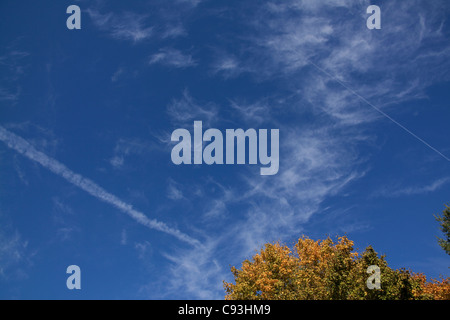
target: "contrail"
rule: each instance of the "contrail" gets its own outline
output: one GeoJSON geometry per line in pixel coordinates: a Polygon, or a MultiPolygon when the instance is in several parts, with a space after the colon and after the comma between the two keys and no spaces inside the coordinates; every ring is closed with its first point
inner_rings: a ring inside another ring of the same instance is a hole
{"type": "Polygon", "coordinates": [[[371,103],[366,99],[362,96],[350,88],[344,83],[334,76],[311,61],[307,60],[307,62],[326,75],[330,78],[338,83],[347,90],[354,95],[360,99],[379,113],[385,117],[405,131],[416,139],[435,152],[439,155],[446,160],[450,162],[450,158],[445,155],[425,141],[403,125],[381,110],[371,103]]]}
{"type": "Polygon", "coordinates": [[[108,192],[91,180],[80,175],[74,172],[58,161],[35,149],[29,142],[0,126],[0,140],[4,142],[9,148],[13,149],[31,160],[35,161],[55,174],[63,178],[74,185],[85,191],[96,198],[112,205],[123,212],[127,214],[132,218],[141,224],[151,229],[154,229],[172,235],[180,240],[193,245],[200,245],[199,241],[187,235],[176,229],[171,228],[164,223],[148,217],[143,213],[133,209],[132,205],[126,203],[114,195],[108,192]]]}

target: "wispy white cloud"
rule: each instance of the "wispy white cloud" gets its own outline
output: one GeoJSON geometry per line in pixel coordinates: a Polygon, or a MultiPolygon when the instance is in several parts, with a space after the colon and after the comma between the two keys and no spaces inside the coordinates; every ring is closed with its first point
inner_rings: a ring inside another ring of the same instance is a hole
{"type": "MultiPolygon", "coordinates": [[[[413,97],[426,86],[416,81],[402,81],[388,77],[392,73],[400,78],[403,67],[396,64],[398,60],[381,52],[383,44],[397,47],[391,52],[399,58],[413,55],[408,50],[416,47],[412,38],[400,39],[401,47],[395,40],[400,36],[393,31],[388,31],[376,37],[363,26],[357,27],[357,23],[364,23],[366,19],[343,19],[331,14],[339,7],[345,17],[345,10],[356,10],[366,8],[365,2],[339,1],[310,1],[294,0],[280,2],[269,2],[261,6],[252,22],[258,28],[247,45],[247,51],[255,52],[257,64],[245,59],[239,63],[247,65],[257,75],[279,77],[292,84],[289,89],[303,102],[293,106],[303,113],[306,109],[314,115],[317,121],[304,127],[300,125],[283,127],[280,131],[284,137],[282,141],[282,157],[279,174],[266,183],[264,179],[252,178],[250,182],[254,189],[250,193],[264,195],[268,198],[277,199],[287,213],[303,208],[305,218],[317,211],[322,201],[342,189],[350,182],[364,175],[364,167],[357,168],[363,161],[357,151],[356,145],[370,139],[363,131],[351,129],[356,126],[377,120],[381,117],[361,102],[356,96],[316,69],[310,62],[314,62],[329,71],[337,79],[343,81],[362,95],[385,106],[392,97],[397,101],[413,97]],[[358,80],[367,75],[369,86],[358,80]],[[374,73],[381,77],[368,77],[374,73]],[[384,74],[386,68],[392,72],[384,74]],[[262,58],[267,63],[261,64],[262,58]]],[[[408,31],[411,11],[406,10],[409,14],[391,18],[408,31]]],[[[294,220],[299,218],[298,214],[293,214],[294,220]]],[[[284,218],[290,218],[288,213],[284,218]]]]}
{"type": "Polygon", "coordinates": [[[193,59],[191,55],[182,52],[176,49],[170,48],[162,48],[156,53],[150,56],[149,61],[149,65],[157,64],[161,64],[167,66],[179,68],[184,68],[196,66],[197,62],[193,59]]]}
{"type": "Polygon", "coordinates": [[[442,29],[446,17],[437,3],[431,4],[429,8],[416,10],[423,7],[421,1],[393,1],[383,4],[383,24],[385,28],[378,32],[372,32],[365,27],[366,11],[369,1],[321,1],[290,0],[281,2],[270,1],[263,4],[256,10],[252,25],[254,29],[247,37],[251,41],[243,41],[238,52],[252,52],[251,58],[246,54],[234,56],[233,65],[245,65],[248,71],[261,80],[277,78],[289,79],[290,90],[298,92],[299,99],[307,99],[311,106],[319,109],[331,118],[332,124],[352,125],[372,122],[380,118],[368,105],[363,103],[353,94],[338,84],[335,79],[343,82],[348,87],[382,109],[391,108],[406,100],[423,98],[425,90],[432,82],[450,79],[443,67],[449,65],[449,52],[442,29]],[[315,64],[327,72],[331,77],[316,69],[315,64]],[[360,12],[360,16],[355,16],[355,12],[360,12]],[[432,56],[437,59],[427,59],[432,56]]]}
{"type": "Polygon", "coordinates": [[[122,245],[126,245],[128,242],[128,234],[126,230],[127,229],[123,229],[121,233],[120,244],[122,245]]]}
{"type": "Polygon", "coordinates": [[[120,168],[122,167],[124,163],[124,159],[123,156],[114,155],[109,161],[112,167],[113,166],[115,168],[120,168]]]}
{"type": "Polygon", "coordinates": [[[136,138],[119,138],[117,141],[113,151],[113,156],[109,160],[109,162],[113,168],[118,169],[123,169],[125,166],[125,160],[129,157],[133,155],[142,155],[147,154],[154,151],[159,148],[154,141],[146,141],[136,138]]]}
{"type": "Polygon", "coordinates": [[[234,78],[248,71],[249,71],[245,64],[242,64],[240,60],[233,55],[220,53],[215,54],[217,57],[210,67],[213,74],[217,74],[221,75],[226,79],[234,78]]]}
{"type": "Polygon", "coordinates": [[[28,260],[27,253],[28,241],[22,239],[22,237],[17,231],[10,233],[2,226],[0,229],[0,278],[8,279],[11,277],[22,277],[26,275],[20,265],[24,265],[28,260]]]}
{"type": "Polygon", "coordinates": [[[20,180],[23,184],[27,186],[29,185],[29,180],[28,182],[27,176],[25,172],[21,167],[19,164],[19,159],[16,157],[14,157],[14,159],[13,166],[20,180]]]}
{"type": "MultiPolygon", "coordinates": [[[[430,82],[424,79],[420,71],[407,72],[413,76],[405,82],[401,77],[409,61],[404,58],[413,56],[422,50],[429,51],[416,42],[413,31],[400,40],[400,47],[396,40],[400,36],[393,29],[375,37],[363,26],[357,27],[358,19],[335,21],[332,12],[337,6],[344,10],[366,8],[365,4],[348,1],[329,1],[323,2],[294,0],[296,1],[274,2],[261,6],[252,23],[259,28],[246,49],[255,53],[255,63],[242,57],[240,63],[245,65],[263,80],[268,76],[281,78],[290,85],[290,91],[301,100],[292,106],[300,112],[308,112],[315,117],[315,123],[285,124],[280,129],[281,157],[279,174],[268,179],[251,175],[245,178],[249,187],[241,197],[253,203],[246,213],[245,220],[236,225],[234,234],[239,234],[243,242],[254,248],[271,238],[299,232],[303,223],[320,210],[322,203],[331,196],[342,193],[348,185],[366,175],[365,159],[358,151],[358,146],[373,140],[365,131],[358,126],[379,120],[380,115],[372,110],[353,94],[312,66],[311,61],[323,66],[339,80],[343,81],[359,93],[384,107],[388,106],[391,98],[397,102],[418,97],[418,92],[423,91],[430,82]],[[395,47],[387,54],[383,51],[386,46],[395,47]],[[358,80],[367,75],[367,82],[358,80]],[[314,10],[314,15],[304,14],[314,10]],[[373,73],[381,76],[374,78],[373,73]],[[261,64],[262,58],[267,63],[261,64]]],[[[423,33],[423,41],[435,41],[443,36],[432,28],[440,18],[429,12],[426,19],[429,30],[425,32],[423,23],[415,26],[423,33]]],[[[407,13],[399,17],[389,16],[403,30],[408,30],[413,13],[409,3],[395,9],[407,13]]],[[[419,189],[412,188],[402,191],[408,193],[435,190],[446,183],[445,179],[419,189]]],[[[430,61],[424,61],[420,66],[421,72],[430,61]]],[[[441,80],[445,78],[444,72],[438,72],[441,80]]],[[[398,3],[388,4],[394,8],[398,3]]],[[[438,63],[431,62],[432,67],[438,63]]]]}
{"type": "Polygon", "coordinates": [[[58,213],[62,213],[64,215],[72,215],[73,213],[73,209],[66,204],[62,202],[59,198],[55,197],[52,199],[54,210],[58,212],[58,213]]]}
{"type": "Polygon", "coordinates": [[[135,209],[129,204],[123,201],[114,195],[108,192],[91,180],[84,177],[76,173],[69,169],[63,164],[41,152],[35,149],[32,145],[22,138],[0,126],[0,140],[4,142],[8,147],[18,152],[31,160],[36,162],[52,172],[98,199],[111,205],[128,215],[139,223],[149,228],[163,232],[173,236],[184,242],[194,245],[198,245],[198,240],[195,239],[177,229],[172,228],[162,222],[155,219],[151,219],[141,212],[135,209]]]}
{"type": "Polygon", "coordinates": [[[29,53],[16,49],[14,45],[8,47],[6,52],[0,56],[0,79],[2,83],[0,87],[0,101],[4,101],[9,102],[13,104],[17,102],[22,92],[22,89],[18,82],[18,81],[23,75],[27,66],[25,58],[29,56],[29,53]]]}
{"type": "Polygon", "coordinates": [[[173,179],[169,179],[167,190],[167,197],[172,200],[180,200],[185,199],[185,197],[181,189],[179,184],[174,181],[173,179]]]}
{"type": "Polygon", "coordinates": [[[279,174],[267,179],[254,175],[249,175],[244,178],[246,182],[246,192],[240,193],[240,197],[233,199],[241,203],[251,203],[244,215],[244,220],[235,225],[233,233],[240,239],[242,254],[246,254],[266,241],[283,238],[293,234],[299,234],[302,229],[302,225],[310,219],[312,215],[320,211],[323,202],[331,196],[341,193],[349,184],[362,177],[365,173],[363,160],[359,159],[356,150],[357,141],[349,139],[350,135],[343,137],[335,136],[331,130],[318,129],[297,128],[283,131],[284,137],[280,152],[283,155],[279,174]]]}
{"type": "Polygon", "coordinates": [[[188,32],[186,25],[186,20],[190,15],[203,0],[176,0],[167,5],[153,1],[142,3],[138,11],[113,11],[105,5],[104,1],[94,1],[91,7],[85,10],[97,28],[114,39],[121,40],[130,41],[134,43],[139,43],[149,39],[165,40],[180,37],[187,36],[188,32]]]}
{"type": "Polygon", "coordinates": [[[450,177],[445,177],[436,180],[426,185],[407,186],[398,184],[387,186],[380,190],[375,192],[372,196],[377,197],[399,197],[403,196],[424,195],[433,192],[440,189],[444,186],[450,182],[450,177]]]}
{"type": "Polygon", "coordinates": [[[113,75],[111,77],[111,81],[113,82],[117,82],[119,79],[124,73],[124,68],[120,67],[113,73],[113,75]]]}
{"type": "Polygon", "coordinates": [[[143,260],[148,261],[153,252],[152,246],[150,242],[146,241],[142,242],[138,242],[134,244],[135,249],[137,250],[139,259],[143,260]]]}
{"type": "Polygon", "coordinates": [[[0,88],[0,101],[3,101],[16,102],[19,98],[21,91],[20,87],[18,87],[14,89],[14,92],[10,90],[4,88],[0,88]]]}
{"type": "Polygon", "coordinates": [[[286,0],[288,1],[279,2],[269,1],[267,5],[269,9],[273,12],[282,12],[286,13],[290,10],[300,10],[306,12],[315,12],[320,11],[326,8],[329,10],[333,10],[340,7],[347,7],[354,4],[356,1],[348,0],[323,0],[319,2],[314,0],[286,0]]]}
{"type": "Polygon", "coordinates": [[[180,22],[176,23],[168,24],[166,28],[160,35],[163,39],[170,38],[174,38],[187,35],[187,32],[185,28],[180,22]]]}
{"type": "Polygon", "coordinates": [[[192,7],[195,7],[205,0],[176,0],[176,2],[192,7]]]}
{"type": "Polygon", "coordinates": [[[29,56],[30,54],[24,51],[15,49],[13,46],[8,47],[8,51],[4,54],[0,56],[0,66],[7,71],[2,75],[9,80],[17,80],[24,74],[25,70],[25,66],[23,63],[23,59],[29,56]]]}
{"type": "Polygon", "coordinates": [[[224,298],[220,293],[222,289],[222,281],[226,271],[222,266],[218,257],[217,247],[218,243],[213,239],[208,239],[204,244],[190,250],[178,250],[173,253],[163,255],[173,263],[169,268],[170,274],[170,278],[167,280],[166,293],[169,297],[177,296],[185,297],[194,297],[207,300],[224,298]]]}
{"type": "Polygon", "coordinates": [[[230,103],[232,109],[236,110],[239,114],[245,121],[253,126],[258,126],[265,122],[269,122],[271,119],[271,107],[266,100],[263,100],[248,104],[244,102],[240,102],[232,101],[230,103]]]}
{"type": "Polygon", "coordinates": [[[218,107],[211,103],[206,103],[202,105],[198,102],[194,100],[186,88],[183,93],[181,98],[172,100],[167,107],[167,112],[173,123],[180,125],[193,124],[193,120],[201,120],[205,125],[210,126],[213,121],[217,120],[218,112],[218,107]]]}
{"type": "Polygon", "coordinates": [[[153,26],[148,26],[147,19],[148,21],[148,16],[144,14],[140,14],[132,12],[126,12],[118,14],[112,12],[102,13],[95,9],[89,8],[86,10],[93,22],[99,29],[109,34],[113,38],[120,40],[132,41],[134,44],[148,39],[153,36],[153,26]]]}
{"type": "Polygon", "coordinates": [[[72,208],[57,197],[52,197],[53,209],[53,220],[57,228],[56,233],[59,241],[64,241],[71,240],[75,234],[80,233],[80,228],[74,220],[74,212],[72,208]]]}

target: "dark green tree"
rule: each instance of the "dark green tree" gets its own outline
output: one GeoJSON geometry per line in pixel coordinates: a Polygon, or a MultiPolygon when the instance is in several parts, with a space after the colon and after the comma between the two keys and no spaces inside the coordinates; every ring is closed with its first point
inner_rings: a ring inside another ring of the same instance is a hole
{"type": "Polygon", "coordinates": [[[438,238],[439,245],[443,248],[446,253],[450,255],[450,207],[446,205],[446,209],[443,212],[442,216],[438,215],[434,218],[439,222],[441,231],[444,233],[444,238],[438,238]]]}

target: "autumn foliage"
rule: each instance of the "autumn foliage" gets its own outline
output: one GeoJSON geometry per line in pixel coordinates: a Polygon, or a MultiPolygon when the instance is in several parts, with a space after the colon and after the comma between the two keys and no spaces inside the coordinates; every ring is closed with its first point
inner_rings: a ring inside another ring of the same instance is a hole
{"type": "Polygon", "coordinates": [[[279,243],[267,244],[250,260],[243,261],[241,269],[230,268],[234,276],[235,284],[224,282],[227,300],[306,300],[381,299],[385,300],[400,299],[450,299],[450,285],[449,278],[428,282],[424,274],[415,274],[405,269],[393,270],[388,266],[384,256],[379,256],[370,245],[363,253],[354,252],[354,243],[345,236],[334,241],[330,238],[315,241],[306,237],[301,237],[291,250],[288,246],[279,243]],[[368,277],[367,268],[372,265],[376,265],[380,268],[381,280],[381,289],[369,289],[366,284],[368,277]]]}

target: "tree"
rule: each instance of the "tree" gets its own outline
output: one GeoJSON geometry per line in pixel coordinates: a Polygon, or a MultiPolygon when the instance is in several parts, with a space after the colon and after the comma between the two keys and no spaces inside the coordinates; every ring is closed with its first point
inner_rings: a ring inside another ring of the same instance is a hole
{"type": "Polygon", "coordinates": [[[441,278],[441,280],[432,279],[430,282],[427,282],[425,275],[420,273],[418,274],[414,274],[413,276],[416,286],[413,291],[414,291],[414,296],[419,299],[449,300],[450,300],[450,278],[441,278]]]}
{"type": "Polygon", "coordinates": [[[441,230],[444,234],[446,239],[438,238],[438,242],[441,247],[443,248],[446,253],[450,255],[450,207],[446,205],[446,209],[443,212],[442,216],[438,215],[434,217],[440,224],[440,228],[441,230]]]}
{"type": "Polygon", "coordinates": [[[308,300],[381,299],[385,300],[398,299],[450,299],[450,288],[449,279],[438,281],[427,282],[425,276],[421,274],[414,274],[405,269],[394,270],[389,267],[384,256],[379,256],[370,245],[361,255],[353,250],[354,243],[346,237],[339,237],[336,242],[329,238],[322,240],[315,241],[306,237],[301,237],[292,249],[278,242],[265,244],[261,250],[253,256],[252,260],[244,260],[241,269],[231,267],[235,283],[223,282],[226,293],[225,298],[231,300],[308,300]],[[372,265],[380,267],[381,277],[381,289],[369,289],[365,283],[368,277],[367,268],[372,265]]]}

